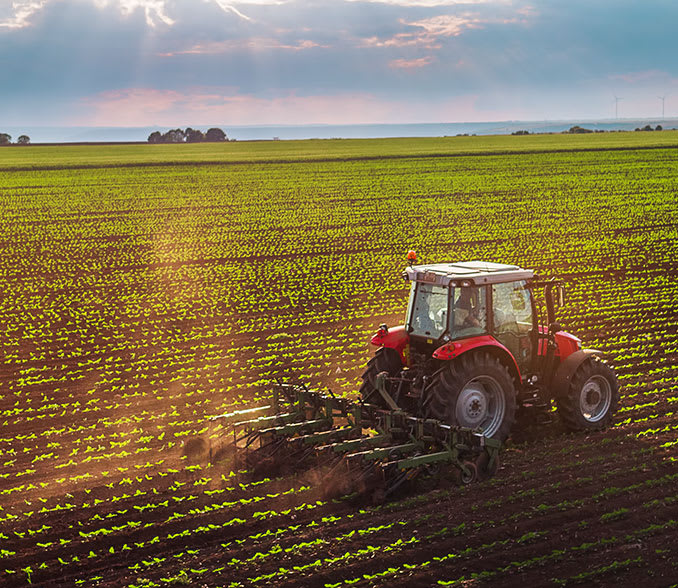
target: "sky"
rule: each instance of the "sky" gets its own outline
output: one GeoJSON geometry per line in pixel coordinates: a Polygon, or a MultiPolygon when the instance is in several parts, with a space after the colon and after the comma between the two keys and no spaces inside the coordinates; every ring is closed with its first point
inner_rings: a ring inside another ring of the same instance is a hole
{"type": "Polygon", "coordinates": [[[0,132],[3,126],[151,126],[348,124],[642,118],[678,116],[678,3],[674,0],[214,0],[0,0],[0,132]]]}

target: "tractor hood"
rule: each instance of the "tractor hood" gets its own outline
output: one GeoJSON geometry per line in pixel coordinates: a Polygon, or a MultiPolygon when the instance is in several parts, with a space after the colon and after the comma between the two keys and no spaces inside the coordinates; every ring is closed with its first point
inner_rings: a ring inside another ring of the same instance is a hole
{"type": "Polygon", "coordinates": [[[558,350],[557,354],[563,359],[576,351],[582,349],[581,340],[572,334],[565,331],[560,331],[555,333],[555,337],[558,350]]]}
{"type": "MultiPolygon", "coordinates": [[[[564,359],[576,351],[582,349],[581,340],[567,331],[562,330],[555,333],[555,339],[557,346],[556,355],[562,359],[564,359]]],[[[546,355],[546,342],[543,338],[540,342],[539,355],[546,355]]],[[[541,334],[548,332],[547,327],[540,325],[539,329],[541,334]]]]}

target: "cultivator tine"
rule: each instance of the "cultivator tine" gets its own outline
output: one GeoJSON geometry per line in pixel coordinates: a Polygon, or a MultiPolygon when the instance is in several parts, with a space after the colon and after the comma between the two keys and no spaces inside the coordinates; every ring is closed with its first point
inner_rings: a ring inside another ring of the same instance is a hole
{"type": "Polygon", "coordinates": [[[392,463],[395,468],[399,470],[406,470],[429,465],[446,462],[450,462],[454,460],[453,454],[449,451],[440,451],[442,452],[430,453],[425,453],[397,460],[392,463]]]}
{"type": "Polygon", "coordinates": [[[256,475],[263,474],[269,475],[274,473],[278,473],[280,469],[291,464],[287,459],[281,459],[281,457],[288,457],[286,450],[287,446],[286,441],[283,437],[277,438],[269,438],[263,442],[259,435],[260,443],[258,448],[250,450],[246,449],[241,452],[240,456],[240,462],[247,470],[256,475]]]}
{"type": "Polygon", "coordinates": [[[328,430],[312,433],[290,439],[290,443],[306,446],[315,449],[325,445],[329,442],[337,442],[348,439],[353,436],[360,434],[360,431],[354,427],[347,427],[333,428],[328,430]]]}
{"type": "Polygon", "coordinates": [[[348,453],[362,448],[378,446],[379,444],[390,441],[391,437],[388,435],[376,435],[369,437],[364,437],[336,443],[319,447],[318,450],[321,453],[332,453],[339,454],[348,453]]]}
{"type": "Polygon", "coordinates": [[[210,421],[228,421],[243,417],[251,416],[259,413],[273,410],[273,406],[269,405],[264,406],[256,407],[253,408],[234,411],[230,413],[226,413],[219,415],[210,416],[208,419],[210,421]]]}
{"type": "Polygon", "coordinates": [[[368,450],[347,455],[346,458],[349,462],[361,460],[370,461],[374,461],[414,451],[421,448],[420,443],[409,443],[405,444],[383,447],[378,447],[368,450]]]}
{"type": "Polygon", "coordinates": [[[233,432],[233,441],[241,461],[250,471],[271,473],[280,470],[295,471],[315,463],[315,476],[320,478],[325,496],[356,494],[371,495],[373,501],[381,501],[422,474],[430,474],[445,465],[458,473],[458,478],[463,484],[490,475],[496,470],[501,443],[474,431],[451,426],[432,419],[417,418],[399,410],[389,410],[335,396],[331,391],[324,393],[315,392],[302,385],[279,383],[274,389],[272,405],[213,417],[229,423],[233,432]],[[257,418],[237,419],[263,414],[257,418]],[[274,408],[276,414],[265,414],[274,408]]]}
{"type": "Polygon", "coordinates": [[[284,413],[250,420],[233,423],[232,427],[235,429],[258,430],[270,427],[272,425],[281,425],[295,422],[304,417],[298,413],[284,413]]]}
{"type": "Polygon", "coordinates": [[[327,419],[317,419],[313,420],[306,420],[292,423],[270,428],[262,429],[261,434],[272,434],[278,436],[292,436],[298,434],[327,429],[332,425],[331,421],[327,419]]]}

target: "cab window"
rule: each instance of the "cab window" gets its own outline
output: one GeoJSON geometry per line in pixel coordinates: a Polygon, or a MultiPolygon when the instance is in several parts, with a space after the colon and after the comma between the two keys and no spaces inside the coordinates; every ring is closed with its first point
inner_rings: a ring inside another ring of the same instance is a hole
{"type": "Polygon", "coordinates": [[[524,369],[529,363],[531,356],[532,343],[530,334],[533,327],[533,313],[531,296],[524,281],[496,284],[492,286],[493,324],[494,335],[498,341],[507,347],[514,357],[520,369],[524,369]]]}
{"type": "Polygon", "coordinates": [[[479,287],[470,286],[466,287],[455,288],[452,293],[452,305],[450,331],[453,339],[469,337],[482,334],[487,332],[486,289],[485,287],[479,287]]]}
{"type": "Polygon", "coordinates": [[[431,284],[418,283],[411,311],[409,324],[412,334],[434,339],[440,338],[446,330],[447,324],[448,296],[449,289],[431,284]]]}

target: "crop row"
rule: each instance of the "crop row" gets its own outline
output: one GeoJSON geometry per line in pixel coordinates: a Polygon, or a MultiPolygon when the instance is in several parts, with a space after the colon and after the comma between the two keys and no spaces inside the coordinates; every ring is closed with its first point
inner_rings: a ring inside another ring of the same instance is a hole
{"type": "MultiPolygon", "coordinates": [[[[421,157],[404,158],[403,145],[377,145],[398,157],[381,157],[376,144],[363,144],[365,159],[354,157],[358,144],[328,147],[334,154],[321,161],[300,145],[297,160],[277,146],[228,146],[228,153],[204,149],[147,153],[148,167],[136,168],[128,158],[139,150],[112,149],[108,163],[93,154],[93,163],[60,170],[59,158],[30,163],[12,162],[0,178],[0,354],[0,561],[12,576],[39,580],[58,574],[88,584],[123,554],[127,563],[115,566],[128,585],[145,576],[160,584],[189,578],[220,584],[235,570],[241,582],[285,583],[339,569],[341,582],[385,582],[421,573],[395,561],[405,553],[423,549],[408,565],[460,551],[425,553],[431,546],[416,529],[431,523],[438,542],[453,541],[444,528],[490,534],[482,513],[507,510],[493,521],[524,526],[502,548],[518,553],[530,539],[547,541],[555,534],[538,526],[583,508],[597,523],[624,524],[631,495],[638,494],[672,512],[667,468],[676,463],[675,361],[678,356],[675,195],[678,166],[673,148],[504,154],[462,155],[452,143],[438,140],[411,146],[421,157]],[[348,518],[348,504],[320,502],[301,480],[263,480],[261,484],[238,486],[229,463],[210,463],[209,451],[224,431],[208,417],[246,406],[267,404],[276,378],[293,378],[355,396],[369,352],[366,342],[377,324],[402,322],[407,292],[400,277],[403,252],[415,248],[424,261],[486,259],[519,264],[567,281],[567,305],[558,311],[558,320],[612,362],[623,384],[620,409],[612,430],[583,439],[545,430],[543,443],[508,446],[499,477],[484,484],[482,501],[473,499],[474,489],[445,488],[348,518]],[[447,510],[448,521],[427,516],[440,502],[459,502],[466,515],[447,510]],[[162,152],[186,159],[182,166],[156,165],[162,152]],[[219,161],[271,160],[276,163],[218,165],[219,161]],[[277,557],[289,557],[284,575],[273,564],[277,557]],[[385,564],[361,572],[367,560],[385,564]]],[[[615,554],[593,566],[599,576],[641,563],[615,554]]],[[[491,558],[507,537],[491,537],[468,546],[491,558]]],[[[496,566],[475,570],[487,580],[514,573],[498,560],[496,566]]],[[[456,582],[468,574],[435,572],[429,579],[456,582]]],[[[587,581],[574,571],[557,576],[564,582],[587,581]]],[[[515,555],[529,573],[540,564],[515,555]]],[[[553,546],[571,555],[580,542],[553,546]]]]}

